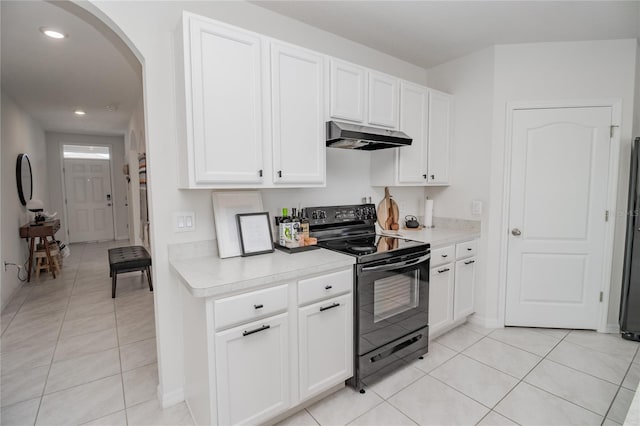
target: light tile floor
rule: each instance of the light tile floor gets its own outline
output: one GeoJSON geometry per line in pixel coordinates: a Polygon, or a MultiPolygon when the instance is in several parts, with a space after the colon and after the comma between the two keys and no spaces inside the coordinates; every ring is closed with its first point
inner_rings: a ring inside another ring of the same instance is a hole
{"type": "Polygon", "coordinates": [[[467,323],[431,342],[428,354],[421,360],[417,360],[403,369],[368,387],[364,396],[347,387],[286,419],[279,426],[306,425],[483,425],[622,425],[640,378],[640,363],[639,344],[623,340],[617,335],[583,331],[525,328],[485,329],[467,323]]]}
{"type": "Polygon", "coordinates": [[[184,403],[162,411],[156,396],[158,383],[153,295],[148,288],[146,278],[136,272],[118,276],[117,298],[112,300],[107,253],[108,248],[129,245],[127,241],[71,245],[71,256],[65,258],[62,272],[54,281],[48,273],[22,286],[3,311],[0,321],[2,333],[0,340],[1,377],[0,419],[1,425],[66,425],[89,424],[112,425],[193,425],[191,417],[184,403]]]}
{"type": "MultiPolygon", "coordinates": [[[[640,356],[637,343],[625,341],[618,336],[585,331],[515,328],[489,330],[466,324],[433,341],[426,356],[367,388],[365,395],[345,388],[285,420],[281,425],[470,425],[611,425],[622,424],[640,378],[640,356]]],[[[118,279],[117,299],[111,299],[107,249],[127,242],[71,245],[72,255],[65,259],[62,273],[56,280],[46,277],[23,286],[2,313],[0,322],[2,333],[0,346],[1,376],[0,420],[3,425],[192,425],[192,420],[184,403],[162,410],[156,398],[157,374],[153,296],[140,273],[127,274],[118,279]]]]}

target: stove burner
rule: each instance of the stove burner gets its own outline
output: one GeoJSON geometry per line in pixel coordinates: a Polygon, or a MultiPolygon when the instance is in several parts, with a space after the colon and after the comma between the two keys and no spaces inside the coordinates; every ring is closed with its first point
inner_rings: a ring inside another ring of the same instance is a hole
{"type": "Polygon", "coordinates": [[[356,254],[369,254],[374,253],[378,250],[375,246],[350,246],[346,248],[352,252],[356,254]]]}

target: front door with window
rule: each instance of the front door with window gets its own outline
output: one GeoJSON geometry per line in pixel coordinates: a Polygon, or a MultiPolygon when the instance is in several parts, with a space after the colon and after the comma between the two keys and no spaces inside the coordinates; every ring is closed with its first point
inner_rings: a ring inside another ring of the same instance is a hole
{"type": "Polygon", "coordinates": [[[114,239],[113,210],[113,204],[111,186],[110,161],[106,159],[85,159],[65,158],[64,162],[68,220],[69,239],[70,243],[91,241],[110,240],[114,239]]]}

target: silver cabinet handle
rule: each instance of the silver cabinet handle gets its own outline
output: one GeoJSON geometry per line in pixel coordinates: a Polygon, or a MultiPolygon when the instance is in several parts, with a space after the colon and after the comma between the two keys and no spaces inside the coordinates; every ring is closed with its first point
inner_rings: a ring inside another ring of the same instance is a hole
{"type": "Polygon", "coordinates": [[[512,235],[516,236],[520,236],[521,235],[521,231],[517,228],[513,228],[511,231],[512,235]]]}
{"type": "Polygon", "coordinates": [[[449,269],[451,268],[447,268],[443,269],[436,271],[439,273],[443,273],[451,270],[449,269]]]}

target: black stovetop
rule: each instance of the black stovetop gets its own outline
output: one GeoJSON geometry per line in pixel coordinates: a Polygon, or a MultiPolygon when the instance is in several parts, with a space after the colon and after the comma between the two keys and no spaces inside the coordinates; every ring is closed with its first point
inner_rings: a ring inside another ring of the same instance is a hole
{"type": "Polygon", "coordinates": [[[318,238],[318,245],[325,248],[356,257],[358,263],[389,259],[405,255],[425,252],[429,250],[430,245],[426,243],[415,241],[398,236],[376,234],[376,210],[373,204],[318,207],[305,208],[310,224],[310,232],[311,236],[318,238]]]}

